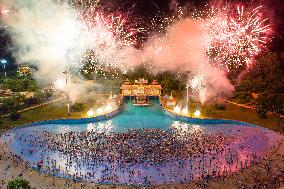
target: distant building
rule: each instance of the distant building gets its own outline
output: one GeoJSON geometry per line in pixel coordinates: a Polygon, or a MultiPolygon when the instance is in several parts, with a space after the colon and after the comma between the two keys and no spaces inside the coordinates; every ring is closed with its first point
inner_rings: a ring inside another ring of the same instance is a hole
{"type": "Polygon", "coordinates": [[[26,92],[20,92],[20,95],[24,96],[26,99],[29,98],[33,98],[34,97],[34,93],[32,92],[24,91],[26,92]]]}
{"type": "Polygon", "coordinates": [[[161,94],[162,86],[155,80],[149,84],[148,81],[143,78],[142,79],[136,80],[135,81],[133,85],[128,78],[126,80],[122,86],[120,87],[121,91],[121,94],[124,96],[160,96],[161,94]]]}
{"type": "Polygon", "coordinates": [[[5,90],[4,89],[1,93],[2,96],[7,97],[11,97],[13,94],[13,92],[9,89],[5,90]]]}
{"type": "Polygon", "coordinates": [[[30,66],[25,65],[22,65],[18,66],[18,67],[17,71],[20,76],[27,76],[35,72],[35,69],[33,68],[28,67],[30,66]]]}

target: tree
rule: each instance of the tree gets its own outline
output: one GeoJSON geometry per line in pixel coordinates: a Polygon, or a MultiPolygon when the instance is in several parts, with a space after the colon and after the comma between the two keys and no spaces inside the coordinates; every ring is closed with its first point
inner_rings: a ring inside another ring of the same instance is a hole
{"type": "Polygon", "coordinates": [[[149,73],[145,67],[143,66],[136,68],[135,70],[127,73],[126,77],[133,82],[133,81],[138,79],[141,78],[148,79],[149,83],[150,82],[153,80],[154,76],[153,74],[149,73]]]}
{"type": "Polygon", "coordinates": [[[3,88],[7,90],[8,89],[9,89],[14,92],[32,91],[35,91],[40,88],[37,85],[35,80],[28,78],[20,78],[14,79],[8,78],[4,80],[1,80],[3,88]]]}
{"type": "Polygon", "coordinates": [[[250,102],[254,104],[254,100],[249,96],[252,92],[260,94],[256,102],[258,113],[261,117],[265,117],[267,112],[270,111],[282,114],[284,113],[284,101],[283,103],[284,87],[284,52],[280,53],[273,53],[269,52],[257,58],[256,62],[253,64],[243,76],[240,83],[235,87],[234,98],[244,103],[250,102]]]}
{"type": "Polygon", "coordinates": [[[262,95],[261,95],[258,100],[257,105],[257,111],[258,117],[263,119],[267,118],[268,109],[266,101],[266,98],[262,95]]]}
{"type": "Polygon", "coordinates": [[[20,117],[20,113],[19,113],[15,111],[13,111],[10,115],[10,119],[14,121],[18,120],[20,117]]]}
{"type": "MultiPolygon", "coordinates": [[[[163,88],[164,93],[171,94],[169,93],[174,92],[174,95],[180,97],[181,97],[186,88],[185,81],[180,80],[182,79],[177,78],[175,74],[171,72],[167,71],[162,73],[161,73],[156,76],[157,80],[159,81],[163,88]]],[[[185,77],[184,77],[182,78],[187,78],[185,77]]]]}
{"type": "Polygon", "coordinates": [[[4,112],[15,111],[19,109],[24,105],[25,97],[19,94],[17,94],[15,95],[10,98],[6,98],[2,100],[3,106],[2,104],[1,112],[4,112]]]}
{"type": "Polygon", "coordinates": [[[83,62],[83,66],[81,70],[80,71],[81,75],[86,79],[90,80],[95,79],[102,79],[100,78],[107,79],[111,79],[115,78],[122,73],[121,72],[119,69],[106,65],[103,63],[101,63],[97,57],[96,53],[92,50],[89,50],[84,53],[84,54],[82,62],[83,62]]]}
{"type": "Polygon", "coordinates": [[[38,90],[34,92],[34,99],[35,97],[38,101],[38,103],[40,103],[44,101],[47,97],[46,93],[42,92],[44,91],[38,90]]]}
{"type": "Polygon", "coordinates": [[[20,178],[17,178],[13,180],[8,182],[7,189],[29,189],[31,188],[28,181],[24,179],[20,178]]]}
{"type": "Polygon", "coordinates": [[[76,112],[84,111],[83,110],[84,108],[83,103],[76,103],[71,106],[71,111],[76,112]]]}

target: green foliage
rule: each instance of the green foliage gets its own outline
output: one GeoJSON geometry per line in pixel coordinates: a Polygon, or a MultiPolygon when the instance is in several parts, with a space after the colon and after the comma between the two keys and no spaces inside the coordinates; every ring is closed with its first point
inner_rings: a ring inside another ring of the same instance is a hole
{"type": "Polygon", "coordinates": [[[283,52],[281,53],[269,53],[265,54],[257,59],[257,61],[251,68],[244,76],[242,84],[247,86],[247,87],[243,88],[249,92],[253,92],[260,93],[266,91],[271,94],[278,93],[284,93],[284,65],[282,64],[284,60],[284,54],[283,52]]]}
{"type": "Polygon", "coordinates": [[[262,93],[258,99],[257,104],[257,109],[260,116],[263,117],[262,114],[266,114],[269,111],[275,112],[279,114],[284,114],[284,94],[272,94],[262,93]]]}
{"type": "Polygon", "coordinates": [[[226,110],[226,105],[224,104],[215,104],[214,106],[216,110],[226,110]]]}
{"type": "Polygon", "coordinates": [[[39,102],[43,102],[47,97],[47,94],[40,90],[38,90],[34,92],[34,98],[38,99],[39,102]]]}
{"type": "Polygon", "coordinates": [[[84,108],[83,103],[76,103],[71,106],[71,111],[76,112],[84,111],[83,110],[84,108]]]}
{"type": "MultiPolygon", "coordinates": [[[[143,67],[139,67],[133,71],[126,74],[125,79],[127,78],[131,81],[134,82],[134,80],[136,80],[140,78],[148,79],[149,82],[152,82],[153,79],[157,79],[158,82],[162,85],[163,89],[163,93],[165,93],[169,95],[172,91],[175,97],[180,98],[183,94],[185,90],[185,81],[183,81],[176,76],[176,74],[171,72],[167,71],[160,73],[155,76],[153,74],[149,73],[149,71],[143,67]]],[[[182,77],[182,78],[186,79],[186,76],[182,77]]]]}
{"type": "Polygon", "coordinates": [[[9,89],[14,92],[32,91],[34,91],[38,89],[39,88],[36,84],[35,80],[28,78],[18,78],[14,79],[8,78],[6,78],[1,80],[1,84],[4,90],[5,89],[9,89]]]}
{"type": "Polygon", "coordinates": [[[249,92],[244,91],[240,90],[242,91],[234,91],[233,95],[235,96],[232,98],[236,99],[239,103],[246,103],[250,102],[251,98],[251,96],[249,92]]]}
{"type": "Polygon", "coordinates": [[[98,59],[94,59],[95,55],[96,56],[94,51],[90,50],[89,50],[85,52],[83,62],[83,66],[80,72],[83,77],[88,80],[97,79],[111,79],[117,78],[118,75],[121,75],[121,71],[118,69],[113,68],[109,66],[107,66],[101,63],[98,59]]]}
{"type": "Polygon", "coordinates": [[[259,106],[257,109],[257,114],[260,119],[266,119],[267,117],[267,108],[266,110],[263,106],[259,106]]]}
{"type": "Polygon", "coordinates": [[[255,99],[250,96],[252,92],[259,94],[256,104],[257,105],[258,115],[263,118],[265,118],[268,111],[275,112],[280,114],[284,114],[284,97],[283,99],[284,91],[284,56],[284,52],[278,53],[273,53],[269,52],[259,57],[257,60],[243,76],[241,82],[236,86],[236,90],[234,93],[233,99],[241,103],[254,103],[255,99]]]}
{"type": "Polygon", "coordinates": [[[240,111],[242,112],[246,112],[247,109],[243,107],[240,107],[240,111]]]}
{"type": "Polygon", "coordinates": [[[154,76],[155,75],[150,74],[144,67],[138,67],[138,68],[133,71],[132,71],[128,73],[127,73],[126,77],[131,81],[134,82],[136,80],[141,78],[148,79],[149,83],[150,82],[153,80],[154,76]]]}
{"type": "Polygon", "coordinates": [[[269,95],[268,95],[267,99],[268,109],[279,114],[284,114],[284,94],[271,94],[269,95]]]}
{"type": "Polygon", "coordinates": [[[0,112],[8,112],[17,110],[23,106],[24,104],[25,99],[22,95],[18,94],[14,96],[13,96],[10,98],[6,98],[2,100],[2,102],[3,104],[0,112]]]}
{"type": "Polygon", "coordinates": [[[10,119],[14,121],[18,120],[20,117],[20,113],[19,113],[15,111],[13,111],[10,115],[10,119]]]}
{"type": "Polygon", "coordinates": [[[17,178],[13,180],[8,182],[7,189],[30,189],[31,187],[29,186],[29,182],[27,180],[19,178],[17,178]]]}
{"type": "Polygon", "coordinates": [[[178,78],[177,78],[175,74],[170,72],[164,72],[162,73],[157,75],[156,77],[158,81],[162,86],[163,88],[163,92],[169,94],[172,92],[174,92],[174,96],[178,97],[178,98],[182,96],[183,92],[184,92],[186,87],[185,82],[182,81],[178,78]]]}
{"type": "Polygon", "coordinates": [[[259,96],[257,103],[257,111],[258,117],[262,119],[266,119],[267,117],[268,109],[268,105],[266,99],[267,99],[266,95],[263,95],[263,94],[259,96]]]}
{"type": "Polygon", "coordinates": [[[38,99],[34,97],[26,99],[25,104],[28,106],[30,106],[38,104],[40,102],[39,99],[38,99]]]}
{"type": "Polygon", "coordinates": [[[205,114],[207,116],[211,116],[215,114],[216,113],[213,109],[209,108],[211,109],[206,109],[205,114]]]}

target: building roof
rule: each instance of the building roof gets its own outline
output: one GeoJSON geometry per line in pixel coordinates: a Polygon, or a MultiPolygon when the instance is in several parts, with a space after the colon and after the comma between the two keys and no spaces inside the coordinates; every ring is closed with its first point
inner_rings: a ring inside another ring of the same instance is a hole
{"type": "Polygon", "coordinates": [[[161,90],[162,88],[162,86],[155,80],[150,84],[146,83],[149,81],[144,79],[135,80],[137,81],[133,84],[132,85],[129,79],[126,79],[126,80],[122,86],[121,85],[120,89],[125,90],[129,90],[136,89],[140,87],[143,87],[149,89],[157,89],[161,90]]]}
{"type": "Polygon", "coordinates": [[[160,85],[148,85],[149,89],[150,88],[162,89],[162,86],[160,85]]]}
{"type": "Polygon", "coordinates": [[[127,78],[123,85],[131,85],[131,83],[129,79],[127,78]]]}
{"type": "Polygon", "coordinates": [[[151,85],[159,85],[158,81],[157,80],[153,80],[151,83],[151,85]]]}
{"type": "Polygon", "coordinates": [[[135,83],[140,84],[148,84],[148,80],[144,79],[145,78],[141,78],[137,80],[135,80],[135,83]]]}
{"type": "Polygon", "coordinates": [[[126,84],[125,86],[125,84],[121,86],[120,89],[124,90],[128,90],[132,89],[132,85],[126,84]]]}

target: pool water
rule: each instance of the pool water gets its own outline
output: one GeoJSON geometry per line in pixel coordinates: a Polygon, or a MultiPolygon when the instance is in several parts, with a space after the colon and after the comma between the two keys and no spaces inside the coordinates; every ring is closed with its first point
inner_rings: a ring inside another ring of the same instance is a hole
{"type": "MultiPolygon", "coordinates": [[[[93,122],[77,124],[44,124],[39,126],[41,127],[36,127],[37,131],[46,130],[58,133],[63,133],[73,131],[79,132],[87,130],[98,129],[102,129],[101,132],[125,132],[132,129],[158,129],[167,130],[171,128],[171,125],[178,120],[170,116],[166,115],[162,109],[158,100],[151,101],[151,105],[143,107],[139,106],[134,106],[132,101],[129,100],[124,102],[121,112],[108,120],[93,122]]],[[[30,128],[25,128],[24,130],[32,130],[36,129],[32,127],[30,128]]]]}
{"type": "Polygon", "coordinates": [[[262,158],[265,155],[282,140],[282,136],[272,131],[256,126],[252,126],[241,124],[213,124],[189,123],[167,115],[162,109],[159,102],[154,100],[150,106],[144,107],[134,106],[132,101],[125,101],[119,114],[107,120],[97,122],[93,122],[78,124],[44,124],[33,126],[22,127],[10,131],[8,135],[2,137],[3,140],[11,141],[10,146],[11,151],[19,156],[35,168],[39,161],[43,161],[43,167],[38,171],[60,177],[69,178],[74,179],[74,175],[89,173],[89,177],[80,178],[80,180],[106,184],[124,184],[145,185],[150,183],[154,185],[170,183],[182,183],[200,179],[201,173],[208,172],[219,172],[221,174],[230,169],[230,173],[238,170],[243,166],[239,166],[239,161],[248,162],[252,159],[252,154],[262,158]],[[71,159],[72,157],[57,151],[52,151],[48,148],[42,149],[38,149],[35,140],[41,132],[46,131],[57,133],[61,133],[89,131],[101,133],[121,133],[130,132],[134,129],[152,129],[169,130],[173,128],[182,128],[182,132],[188,132],[197,131],[209,134],[221,133],[225,136],[232,137],[236,137],[235,141],[229,144],[230,150],[221,153],[207,152],[201,155],[194,155],[182,161],[178,160],[159,164],[144,163],[138,164],[127,164],[122,167],[117,165],[117,163],[110,164],[105,162],[90,162],[83,166],[81,162],[74,161],[67,163],[67,159],[71,159]],[[45,163],[51,159],[61,162],[55,166],[57,171],[54,171],[45,163]],[[235,163],[229,163],[231,159],[235,159],[235,163]],[[67,173],[65,167],[70,166],[67,173]],[[116,175],[114,180],[113,174],[116,175]],[[201,160],[204,163],[200,164],[201,160]]]}

